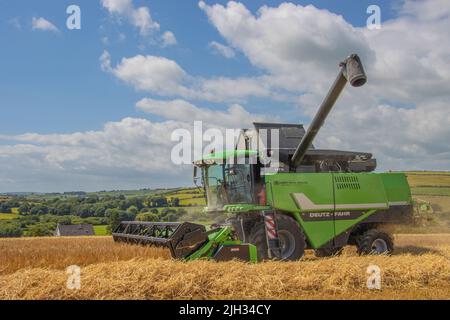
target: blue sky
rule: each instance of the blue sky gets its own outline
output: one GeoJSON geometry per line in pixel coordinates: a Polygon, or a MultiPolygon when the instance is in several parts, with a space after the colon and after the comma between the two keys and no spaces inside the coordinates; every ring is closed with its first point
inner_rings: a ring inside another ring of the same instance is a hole
{"type": "MultiPolygon", "coordinates": [[[[147,39],[142,39],[134,27],[126,23],[118,25],[111,21],[107,11],[99,1],[0,1],[0,37],[4,45],[1,51],[0,68],[0,101],[3,123],[1,129],[2,134],[19,134],[27,132],[48,133],[67,133],[75,131],[98,130],[108,121],[116,121],[128,116],[145,116],[134,108],[135,103],[143,94],[115,80],[100,70],[98,59],[104,49],[108,50],[116,61],[122,57],[142,54],[161,55],[177,61],[189,73],[205,77],[218,75],[231,77],[258,74],[259,70],[253,67],[242,54],[233,59],[224,59],[219,55],[212,54],[207,44],[211,41],[224,42],[198,6],[197,1],[134,1],[136,6],[149,5],[152,17],[161,24],[162,29],[171,30],[176,36],[179,45],[165,48],[149,44],[147,39]],[[82,14],[82,30],[66,30],[65,25],[68,16],[65,12],[69,4],[79,4],[82,14]],[[60,34],[31,30],[31,17],[44,17],[58,27],[60,34]],[[109,45],[102,44],[101,38],[106,36],[112,39],[109,45]],[[127,36],[124,41],[118,41],[119,33],[127,36]],[[20,23],[20,29],[12,24],[13,18],[20,23]],[[144,43],[146,48],[139,48],[144,43]]],[[[365,25],[367,17],[366,9],[369,4],[377,3],[383,9],[383,18],[388,19],[392,14],[392,3],[388,1],[294,1],[300,4],[313,4],[319,8],[324,8],[341,15],[355,26],[365,25]]],[[[284,1],[248,1],[247,7],[254,12],[263,5],[276,6],[284,1]]],[[[263,103],[269,109],[277,106],[256,99],[247,108],[257,110],[263,103]]],[[[216,2],[226,4],[226,0],[216,2]]]]}
{"type": "Polygon", "coordinates": [[[378,160],[379,170],[450,169],[450,117],[447,106],[450,101],[450,46],[446,32],[450,27],[450,4],[447,0],[350,1],[246,1],[238,2],[218,1],[133,0],[13,1],[0,0],[0,106],[2,123],[0,131],[0,191],[55,191],[111,189],[190,185],[190,166],[177,167],[170,164],[170,132],[178,128],[188,128],[194,120],[202,120],[210,126],[237,127],[249,126],[253,120],[308,123],[337,71],[337,62],[351,52],[357,52],[363,57],[369,77],[368,85],[361,91],[349,89],[341,98],[316,143],[319,147],[366,151],[374,153],[378,160]],[[74,3],[81,8],[81,30],[68,30],[66,8],[74,3]],[[366,26],[368,5],[380,6],[382,22],[381,30],[369,30],[366,26]],[[171,34],[170,42],[164,43],[163,36],[171,34]]]}

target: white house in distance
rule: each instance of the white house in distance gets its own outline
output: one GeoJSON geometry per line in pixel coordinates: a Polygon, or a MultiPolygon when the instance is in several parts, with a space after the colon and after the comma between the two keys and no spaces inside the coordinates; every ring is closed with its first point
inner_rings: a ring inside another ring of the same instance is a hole
{"type": "Polygon", "coordinates": [[[58,224],[54,233],[55,236],[91,236],[95,235],[93,227],[91,224],[66,225],[58,224]]]}

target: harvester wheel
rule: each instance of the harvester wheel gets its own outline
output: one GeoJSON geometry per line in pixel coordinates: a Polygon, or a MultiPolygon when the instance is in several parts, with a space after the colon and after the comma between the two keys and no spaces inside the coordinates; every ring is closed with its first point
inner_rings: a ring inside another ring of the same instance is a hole
{"type": "Polygon", "coordinates": [[[321,248],[314,250],[314,253],[316,257],[327,257],[340,255],[342,253],[343,247],[338,247],[336,248],[321,248]]]}
{"type": "MultiPolygon", "coordinates": [[[[285,215],[278,214],[276,219],[277,221],[278,234],[280,242],[282,260],[298,260],[303,256],[306,244],[304,233],[295,220],[285,215]]],[[[269,259],[265,227],[264,223],[257,223],[252,229],[249,235],[249,242],[257,247],[258,260],[265,260],[269,259]]]]}
{"type": "Polygon", "coordinates": [[[357,250],[358,254],[362,255],[367,254],[390,254],[394,251],[393,239],[389,234],[375,229],[372,229],[365,232],[359,239],[357,246],[357,250]]]}

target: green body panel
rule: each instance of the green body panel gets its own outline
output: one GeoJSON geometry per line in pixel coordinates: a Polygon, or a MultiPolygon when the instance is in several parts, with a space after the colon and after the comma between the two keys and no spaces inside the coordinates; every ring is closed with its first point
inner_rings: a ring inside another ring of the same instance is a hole
{"type": "Polygon", "coordinates": [[[408,202],[408,204],[412,203],[411,192],[407,180],[405,173],[381,173],[377,175],[381,176],[387,196],[388,202],[408,202]]]}
{"type": "MultiPolygon", "coordinates": [[[[267,203],[272,207],[282,211],[287,211],[291,212],[296,211],[300,211],[293,199],[292,194],[295,192],[301,192],[309,195],[313,195],[314,202],[319,205],[327,205],[333,203],[333,191],[332,174],[330,173],[302,174],[296,173],[282,173],[265,176],[266,188],[266,195],[267,203]]],[[[318,211],[316,210],[312,210],[304,209],[303,212],[308,211],[318,211]]],[[[326,210],[317,210],[320,211],[327,211],[326,210]]]]}
{"type": "Polygon", "coordinates": [[[208,234],[208,242],[189,256],[184,259],[187,260],[193,260],[201,258],[210,258],[214,252],[213,248],[224,242],[232,240],[231,237],[232,229],[228,227],[223,227],[225,228],[220,228],[215,232],[208,234]]]}
{"type": "MultiPolygon", "coordinates": [[[[232,235],[233,231],[231,227],[223,227],[217,229],[213,232],[208,235],[208,240],[202,247],[195,251],[190,255],[185,258],[186,261],[190,261],[202,258],[210,259],[216,251],[219,246],[234,245],[238,245],[243,243],[238,240],[233,240],[232,235]]],[[[249,243],[249,250],[250,260],[249,262],[253,263],[257,263],[257,250],[255,246],[249,243]]]]}
{"type": "Polygon", "coordinates": [[[339,235],[379,210],[389,209],[390,204],[411,204],[410,190],[404,174],[397,173],[280,173],[266,176],[266,192],[267,204],[279,211],[291,214],[301,226],[309,242],[313,248],[318,248],[331,241],[339,235]],[[319,219],[311,219],[311,217],[322,217],[319,219]]]}
{"type": "Polygon", "coordinates": [[[375,208],[376,209],[386,209],[389,207],[383,182],[379,174],[369,173],[357,173],[353,174],[349,173],[333,173],[335,204],[335,210],[366,210],[375,208]]]}
{"type": "Polygon", "coordinates": [[[249,244],[250,256],[250,262],[253,263],[257,263],[258,261],[257,251],[257,247],[255,245],[251,244],[249,244]]]}
{"type": "Polygon", "coordinates": [[[297,205],[293,197],[294,193],[300,192],[313,197],[314,203],[318,205],[333,205],[333,192],[332,173],[303,174],[292,173],[282,173],[266,176],[266,193],[267,203],[273,208],[280,211],[291,213],[303,229],[307,238],[313,247],[318,247],[325,243],[334,237],[334,225],[333,220],[325,221],[311,221],[313,222],[304,221],[300,216],[300,212],[327,212],[331,209],[323,209],[313,210],[307,209],[301,210],[297,205]]]}

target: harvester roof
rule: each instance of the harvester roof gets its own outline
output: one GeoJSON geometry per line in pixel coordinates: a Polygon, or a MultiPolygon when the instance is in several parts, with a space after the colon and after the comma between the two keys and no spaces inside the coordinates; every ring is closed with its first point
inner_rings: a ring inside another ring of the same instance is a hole
{"type": "Polygon", "coordinates": [[[257,151],[253,150],[227,150],[229,151],[212,152],[203,156],[201,160],[194,161],[194,164],[198,165],[205,164],[212,164],[216,162],[223,162],[228,159],[233,158],[249,157],[257,155],[257,151]]]}

